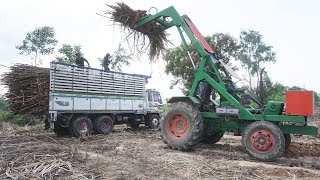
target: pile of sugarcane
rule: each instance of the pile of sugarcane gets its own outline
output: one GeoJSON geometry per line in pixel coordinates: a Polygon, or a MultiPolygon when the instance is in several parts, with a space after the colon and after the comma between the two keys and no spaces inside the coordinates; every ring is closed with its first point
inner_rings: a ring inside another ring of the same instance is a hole
{"type": "Polygon", "coordinates": [[[48,113],[49,97],[49,86],[50,76],[48,68],[44,68],[22,64],[18,64],[11,67],[9,72],[4,74],[1,80],[2,84],[6,85],[8,90],[5,95],[10,104],[10,109],[14,114],[25,115],[29,115],[40,116],[48,113]]]}
{"type": "Polygon", "coordinates": [[[124,30],[128,32],[128,36],[133,37],[133,42],[135,50],[142,51],[145,49],[149,48],[149,56],[151,60],[159,57],[163,52],[166,48],[166,44],[169,42],[167,38],[167,32],[163,31],[156,33],[154,33],[150,30],[156,28],[160,25],[157,22],[153,21],[147,24],[140,27],[136,27],[136,23],[139,19],[149,15],[143,10],[133,10],[127,5],[123,3],[118,3],[115,5],[107,5],[112,9],[103,13],[112,20],[112,21],[116,23],[120,23],[120,25],[124,30]],[[147,37],[148,43],[146,40],[147,37]]]}

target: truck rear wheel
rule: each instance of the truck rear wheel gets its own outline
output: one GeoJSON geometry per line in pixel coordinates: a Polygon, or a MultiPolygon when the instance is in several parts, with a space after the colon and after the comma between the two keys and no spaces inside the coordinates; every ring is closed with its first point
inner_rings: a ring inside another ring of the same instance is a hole
{"type": "Polygon", "coordinates": [[[164,141],[168,146],[174,149],[182,150],[186,150],[190,148],[200,141],[201,136],[202,137],[204,129],[204,121],[199,110],[193,107],[192,105],[185,102],[174,102],[168,109],[164,116],[162,121],[160,125],[161,127],[161,134],[164,141]]]}
{"type": "Polygon", "coordinates": [[[114,126],[114,123],[111,117],[107,116],[101,116],[99,117],[94,121],[93,126],[94,124],[93,128],[94,126],[94,131],[99,134],[109,134],[112,130],[114,126]]]}
{"type": "Polygon", "coordinates": [[[88,117],[84,116],[82,116],[75,118],[71,123],[70,128],[69,126],[71,134],[75,137],[78,137],[82,135],[86,135],[91,134],[92,128],[93,126],[91,121],[88,117]]]}
{"type": "Polygon", "coordinates": [[[281,156],[284,151],[285,147],[285,140],[284,135],[280,129],[280,128],[273,124],[274,123],[263,121],[258,121],[252,123],[246,127],[242,138],[242,143],[244,147],[251,156],[259,160],[264,161],[272,161],[276,159],[281,156]]]}
{"type": "Polygon", "coordinates": [[[159,115],[155,114],[151,114],[147,115],[147,126],[150,128],[154,129],[159,127],[160,123],[160,119],[159,115]]]}

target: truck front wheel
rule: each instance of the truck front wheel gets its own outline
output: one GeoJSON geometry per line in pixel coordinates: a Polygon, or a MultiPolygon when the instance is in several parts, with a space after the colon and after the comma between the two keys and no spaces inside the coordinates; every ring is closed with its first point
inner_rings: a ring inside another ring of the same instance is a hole
{"type": "Polygon", "coordinates": [[[161,129],[161,134],[165,143],[170,147],[174,149],[182,150],[186,150],[190,148],[200,141],[201,136],[202,137],[204,129],[204,121],[199,110],[192,106],[192,105],[185,102],[174,102],[168,109],[163,117],[161,124],[160,123],[161,129]]]}
{"type": "Polygon", "coordinates": [[[75,137],[78,137],[82,135],[86,135],[91,134],[92,128],[93,126],[91,121],[88,117],[84,116],[82,116],[75,118],[71,123],[70,128],[69,126],[71,134],[75,137]]]}
{"type": "Polygon", "coordinates": [[[264,161],[272,161],[276,159],[281,156],[284,151],[285,147],[285,139],[284,135],[280,129],[280,128],[273,124],[274,123],[263,121],[258,121],[252,123],[246,127],[242,138],[242,143],[244,147],[251,156],[259,160],[264,161]]]}
{"type": "Polygon", "coordinates": [[[114,123],[111,117],[107,116],[101,116],[97,118],[94,122],[94,130],[96,133],[103,134],[109,134],[112,130],[114,126],[114,123]]]}
{"type": "Polygon", "coordinates": [[[159,127],[160,123],[160,119],[159,115],[155,114],[148,114],[147,117],[147,126],[150,128],[154,129],[159,127]]]}

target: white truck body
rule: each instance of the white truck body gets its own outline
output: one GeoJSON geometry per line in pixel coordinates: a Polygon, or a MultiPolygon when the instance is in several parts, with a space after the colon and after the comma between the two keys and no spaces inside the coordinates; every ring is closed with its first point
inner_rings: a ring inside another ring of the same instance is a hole
{"type": "MultiPolygon", "coordinates": [[[[87,116],[96,116],[100,114],[114,115],[116,117],[120,114],[126,114],[127,116],[136,115],[142,115],[155,114],[159,115],[160,111],[158,105],[162,103],[161,99],[154,100],[155,97],[160,97],[158,92],[156,96],[151,95],[153,91],[146,90],[145,86],[149,77],[144,75],[130,74],[106,71],[97,69],[76,66],[62,63],[52,62],[50,66],[50,83],[49,106],[49,111],[51,118],[51,126],[54,130],[54,124],[59,121],[58,116],[63,115],[85,114],[87,116]]],[[[69,122],[63,122],[66,127],[69,122]]],[[[114,118],[115,124],[116,124],[117,118],[114,118]]],[[[140,116],[140,119],[145,117],[140,116]]]]}
{"type": "Polygon", "coordinates": [[[148,103],[146,96],[140,97],[124,97],[126,98],[108,96],[86,95],[65,94],[57,93],[50,93],[50,104],[49,106],[50,112],[56,111],[57,112],[62,112],[67,113],[65,112],[74,113],[76,112],[81,113],[93,113],[104,112],[108,111],[113,113],[126,112],[133,112],[137,114],[145,114],[149,112],[158,112],[159,110],[156,105],[151,102],[148,103]]]}

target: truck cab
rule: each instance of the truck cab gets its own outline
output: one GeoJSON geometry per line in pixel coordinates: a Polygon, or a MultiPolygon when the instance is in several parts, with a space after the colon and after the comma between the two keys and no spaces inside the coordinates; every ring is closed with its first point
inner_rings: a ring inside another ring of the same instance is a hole
{"type": "Polygon", "coordinates": [[[149,110],[150,108],[150,111],[154,111],[155,109],[157,111],[162,109],[163,105],[163,101],[161,95],[162,94],[158,91],[154,89],[148,89],[146,90],[147,96],[147,106],[149,110]]]}

